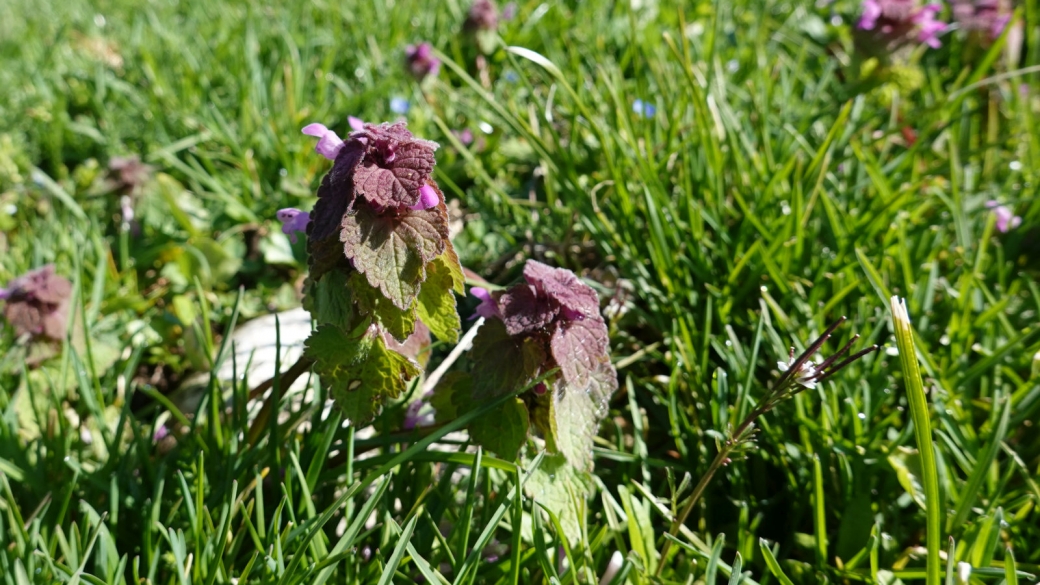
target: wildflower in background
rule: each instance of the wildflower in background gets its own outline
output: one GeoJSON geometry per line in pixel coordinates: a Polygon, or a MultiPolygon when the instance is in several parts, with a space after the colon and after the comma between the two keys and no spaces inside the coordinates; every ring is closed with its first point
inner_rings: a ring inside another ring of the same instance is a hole
{"type": "Polygon", "coordinates": [[[426,412],[420,413],[424,408],[429,406],[429,395],[414,401],[406,409],[404,420],[402,425],[403,429],[410,430],[421,427],[429,426],[434,423],[435,417],[432,408],[425,408],[426,412]]]}
{"type": "Polygon", "coordinates": [[[452,132],[459,140],[462,144],[467,146],[473,143],[474,137],[472,130],[467,128],[460,131],[456,130],[452,132]]]}
{"type": "Polygon", "coordinates": [[[278,211],[276,215],[277,219],[282,223],[282,232],[288,236],[293,243],[297,243],[297,232],[301,233],[305,233],[310,220],[310,214],[294,208],[286,208],[278,211]]]}
{"type": "Polygon", "coordinates": [[[656,107],[652,104],[644,101],[640,99],[636,99],[633,103],[633,112],[644,118],[652,118],[656,112],[656,107]]]}
{"type": "Polygon", "coordinates": [[[126,195],[136,195],[140,189],[150,178],[152,173],[155,169],[150,165],[142,163],[137,155],[122,157],[112,157],[108,162],[109,180],[114,189],[126,195]]]}
{"type": "Polygon", "coordinates": [[[1006,233],[1010,230],[1018,227],[1022,221],[1021,217],[1014,215],[1014,212],[1009,207],[1002,205],[997,200],[991,200],[987,202],[986,207],[992,210],[996,217],[996,229],[1002,233],[1006,233]]]}
{"type": "Polygon", "coordinates": [[[475,0],[471,6],[464,24],[464,29],[471,32],[482,31],[495,31],[498,27],[498,12],[496,4],[490,0],[475,0]]]}
{"type": "Polygon", "coordinates": [[[433,49],[431,44],[427,42],[423,42],[418,45],[408,45],[405,50],[406,58],[406,63],[411,74],[418,80],[422,80],[429,76],[436,76],[439,71],[441,63],[432,53],[433,49]]]}
{"type": "Polygon", "coordinates": [[[969,33],[979,33],[988,42],[994,41],[1002,34],[1012,15],[1012,8],[1009,0],[953,0],[952,5],[953,17],[961,29],[969,33]]]}
{"type": "Polygon", "coordinates": [[[923,43],[933,48],[942,46],[937,36],[947,29],[947,25],[935,18],[941,10],[941,5],[932,3],[921,6],[917,0],[863,0],[861,15],[856,27],[859,31],[867,31],[860,38],[861,42],[868,51],[875,52],[879,49],[886,51],[891,51],[914,41],[923,43]]]}
{"type": "Polygon", "coordinates": [[[518,8],[516,2],[508,2],[503,8],[502,14],[502,18],[504,21],[508,21],[512,20],[516,16],[518,8]]]}
{"type": "Polygon", "coordinates": [[[0,288],[0,300],[5,300],[4,315],[18,335],[27,335],[61,341],[65,338],[69,298],[71,294],[71,283],[63,277],[55,274],[53,265],[47,265],[39,269],[31,271],[9,282],[6,288],[0,288]]]}
{"type": "Polygon", "coordinates": [[[313,123],[306,126],[301,130],[303,134],[320,138],[314,150],[329,160],[335,160],[343,146],[344,142],[336,133],[320,123],[313,123]]]}
{"type": "Polygon", "coordinates": [[[410,104],[408,100],[399,96],[395,96],[391,98],[389,106],[392,112],[401,115],[407,114],[410,109],[410,104]]]}

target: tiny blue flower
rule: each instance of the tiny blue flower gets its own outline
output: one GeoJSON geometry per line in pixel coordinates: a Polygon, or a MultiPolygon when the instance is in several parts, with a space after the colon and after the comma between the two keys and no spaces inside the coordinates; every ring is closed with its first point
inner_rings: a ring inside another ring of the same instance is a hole
{"type": "Polygon", "coordinates": [[[633,103],[633,112],[644,118],[652,118],[656,112],[656,107],[652,104],[644,101],[640,99],[636,99],[633,103]]]}
{"type": "Polygon", "coordinates": [[[519,76],[515,71],[509,70],[504,73],[504,78],[507,82],[511,83],[515,83],[519,81],[519,76]]]}
{"type": "Polygon", "coordinates": [[[410,104],[408,100],[402,97],[396,96],[390,99],[390,110],[394,113],[402,115],[407,114],[410,108],[410,104]]]}

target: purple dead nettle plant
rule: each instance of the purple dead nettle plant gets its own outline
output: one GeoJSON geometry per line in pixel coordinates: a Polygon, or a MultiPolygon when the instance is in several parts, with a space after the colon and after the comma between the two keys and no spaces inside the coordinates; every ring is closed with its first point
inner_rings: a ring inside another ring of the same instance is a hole
{"type": "Polygon", "coordinates": [[[1016,228],[1022,223],[1022,218],[1015,215],[1013,210],[1009,207],[1001,204],[995,200],[991,200],[986,203],[986,208],[990,209],[995,216],[996,220],[996,228],[999,232],[1004,233],[1016,228]]]}
{"type": "MultiPolygon", "coordinates": [[[[860,337],[857,333],[837,352],[817,363],[813,359],[846,318],[842,317],[835,322],[803,352],[797,355],[792,346],[786,360],[776,362],[780,374],[751,411],[736,427],[714,432],[718,452],[705,473],[694,488],[669,530],[672,537],[676,536],[716,472],[732,462],[731,458],[739,455],[752,445],[757,430],[756,422],[759,417],[771,411],[780,404],[806,389],[813,389],[850,364],[879,349],[876,344],[849,355],[850,350],[860,337]]],[[[670,540],[666,540],[660,557],[665,557],[670,547],[670,540]]]]}
{"type": "Polygon", "coordinates": [[[436,144],[412,135],[404,122],[371,124],[356,120],[345,138],[323,124],[309,124],[302,132],[317,139],[316,152],[334,162],[318,188],[317,201],[309,213],[289,208],[277,212],[287,235],[305,234],[309,271],[304,288],[304,304],[318,326],[307,340],[304,357],[281,378],[281,387],[287,387],[298,376],[312,369],[349,420],[355,424],[371,421],[388,401],[403,399],[409,386],[422,394],[401,410],[403,428],[415,429],[452,420],[472,410],[484,408],[487,414],[477,418],[467,427],[472,441],[502,456],[515,459],[532,434],[540,436],[548,449],[579,471],[591,471],[593,438],[618,382],[610,360],[607,326],[600,314],[598,294],[569,271],[530,260],[524,269],[524,282],[493,293],[477,287],[471,291],[483,301],[476,321],[462,343],[455,294],[464,294],[465,275],[448,236],[448,214],[444,198],[433,178],[436,144]],[[414,384],[424,371],[433,337],[457,346],[420,389],[414,384]],[[468,366],[447,371],[469,345],[468,366]]]}
{"type": "Polygon", "coordinates": [[[439,59],[433,55],[433,49],[431,44],[426,41],[417,45],[408,45],[405,49],[406,64],[410,72],[417,80],[421,81],[428,77],[434,77],[438,74],[441,63],[439,59]]]}
{"type": "Polygon", "coordinates": [[[942,10],[941,4],[936,3],[920,4],[919,0],[863,0],[861,14],[856,26],[856,45],[870,54],[883,54],[893,52],[900,48],[917,43],[923,43],[933,48],[939,48],[941,44],[938,35],[946,30],[947,24],[938,20],[937,16],[942,10]]]}
{"type": "Polygon", "coordinates": [[[532,389],[505,405],[496,416],[514,422],[507,428],[478,424],[471,429],[471,439],[504,456],[515,456],[526,441],[530,430],[537,431],[550,451],[564,455],[569,463],[582,472],[592,470],[592,441],[606,412],[609,399],[617,388],[617,374],[610,360],[607,326],[601,315],[597,293],[568,270],[551,267],[529,259],[523,270],[524,282],[494,293],[475,286],[470,292],[482,302],[475,312],[487,320],[474,340],[471,389],[449,400],[434,395],[435,406],[449,402],[457,408],[460,403],[479,405],[529,385],[532,389]]]}
{"type": "Polygon", "coordinates": [[[66,278],[55,274],[53,265],[47,265],[27,273],[10,281],[5,288],[0,288],[0,300],[5,301],[4,316],[17,335],[41,340],[62,341],[66,335],[69,302],[72,288],[70,282],[66,278]]]}
{"type": "Polygon", "coordinates": [[[981,39],[984,44],[992,43],[1000,36],[1010,20],[1013,12],[1010,0],[952,0],[952,12],[954,20],[962,30],[981,39]]]}

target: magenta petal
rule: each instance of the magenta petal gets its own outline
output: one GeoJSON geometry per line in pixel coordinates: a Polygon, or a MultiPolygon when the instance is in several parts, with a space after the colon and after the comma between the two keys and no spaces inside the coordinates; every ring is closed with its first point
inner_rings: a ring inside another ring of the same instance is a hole
{"type": "Polygon", "coordinates": [[[330,160],[335,160],[344,143],[334,131],[319,123],[313,123],[303,127],[302,132],[307,135],[319,137],[319,141],[315,147],[316,152],[330,160]]]}
{"type": "Polygon", "coordinates": [[[356,117],[352,116],[348,116],[348,123],[353,131],[359,131],[363,130],[364,126],[364,122],[360,119],[356,117]]]}
{"type": "Polygon", "coordinates": [[[439,198],[435,190],[428,185],[424,185],[419,189],[420,197],[418,202],[410,207],[410,209],[417,210],[425,210],[436,206],[439,202],[439,198]]]}
{"type": "Polygon", "coordinates": [[[469,293],[482,301],[475,311],[476,315],[486,318],[493,318],[499,316],[499,312],[496,304],[489,291],[481,287],[472,287],[469,293]]]}
{"type": "Polygon", "coordinates": [[[293,243],[297,242],[296,232],[305,233],[310,220],[309,213],[292,208],[286,208],[278,211],[276,214],[277,219],[282,222],[282,232],[287,235],[293,243]]]}

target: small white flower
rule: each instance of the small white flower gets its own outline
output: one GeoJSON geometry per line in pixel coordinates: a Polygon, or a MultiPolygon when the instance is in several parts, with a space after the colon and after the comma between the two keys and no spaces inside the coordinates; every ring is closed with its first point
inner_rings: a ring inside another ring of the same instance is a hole
{"type": "Polygon", "coordinates": [[[958,562],[957,566],[958,576],[958,582],[964,584],[968,584],[969,582],[972,571],[972,567],[969,563],[963,562],[958,562]]]}
{"type": "MultiPolygon", "coordinates": [[[[816,369],[813,360],[808,360],[802,364],[798,372],[793,375],[795,382],[809,389],[815,389],[817,384],[815,378],[819,373],[816,369]]],[[[787,372],[790,368],[794,366],[796,360],[792,358],[787,362],[780,361],[776,363],[781,372],[787,372]]]]}

